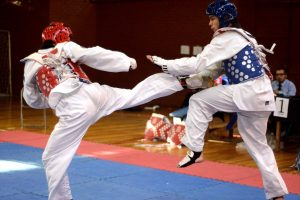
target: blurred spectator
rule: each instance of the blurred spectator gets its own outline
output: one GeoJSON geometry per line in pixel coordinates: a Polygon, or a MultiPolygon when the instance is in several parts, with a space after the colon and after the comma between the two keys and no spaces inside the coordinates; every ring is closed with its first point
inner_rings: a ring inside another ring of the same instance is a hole
{"type": "MultiPolygon", "coordinates": [[[[282,97],[292,97],[296,95],[296,89],[295,84],[291,81],[287,79],[287,70],[284,68],[278,68],[280,69],[276,69],[276,80],[273,81],[272,84],[273,91],[275,96],[282,97]]],[[[294,123],[290,123],[286,121],[282,120],[281,123],[281,128],[280,133],[281,131],[281,137],[284,137],[289,136],[293,127],[294,123]]],[[[275,137],[276,126],[276,122],[273,116],[271,115],[269,119],[269,123],[268,128],[271,133],[272,136],[275,137]]]]}
{"type": "Polygon", "coordinates": [[[296,94],[296,89],[295,84],[291,81],[287,79],[287,73],[285,69],[284,68],[280,68],[276,70],[276,81],[275,79],[272,83],[272,86],[274,93],[276,96],[287,97],[295,96],[296,94]]]}

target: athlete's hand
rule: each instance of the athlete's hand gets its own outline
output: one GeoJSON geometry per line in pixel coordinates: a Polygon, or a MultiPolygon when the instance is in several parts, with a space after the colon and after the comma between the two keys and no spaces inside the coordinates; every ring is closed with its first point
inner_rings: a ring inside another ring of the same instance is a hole
{"type": "Polygon", "coordinates": [[[146,56],[146,57],[149,61],[153,63],[160,68],[163,72],[168,73],[167,66],[167,60],[166,60],[162,58],[157,56],[147,55],[146,56]]]}
{"type": "Polygon", "coordinates": [[[153,55],[146,55],[146,57],[150,62],[154,63],[152,56],[153,55]]]}
{"type": "Polygon", "coordinates": [[[160,57],[151,55],[146,55],[146,57],[148,60],[156,65],[161,66],[159,67],[167,66],[167,60],[164,59],[160,57]]]}

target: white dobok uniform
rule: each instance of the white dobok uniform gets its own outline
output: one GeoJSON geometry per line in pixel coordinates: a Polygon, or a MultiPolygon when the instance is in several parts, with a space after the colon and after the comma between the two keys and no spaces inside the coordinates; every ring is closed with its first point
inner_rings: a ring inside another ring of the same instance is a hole
{"type": "MultiPolygon", "coordinates": [[[[154,99],[172,94],[183,89],[179,82],[175,77],[164,73],[154,74],[138,84],[132,89],[121,89],[95,83],[89,83],[83,82],[77,77],[66,72],[56,87],[52,88],[48,97],[41,94],[36,82],[36,75],[38,71],[44,63],[43,59],[52,49],[41,50],[23,59],[25,63],[24,78],[24,90],[23,97],[30,106],[34,108],[52,108],[55,112],[59,120],[50,136],[42,157],[48,183],[49,195],[49,200],[68,200],[72,199],[67,172],[69,165],[84,135],[89,127],[102,117],[108,115],[117,110],[124,109],[146,103],[154,99]]],[[[113,51],[104,49],[100,47],[84,48],[73,42],[65,42],[56,45],[57,53],[56,61],[59,63],[59,59],[64,59],[68,58],[75,63],[80,63],[99,70],[111,72],[121,72],[129,71],[132,59],[120,52],[113,51]]]]}
{"type": "Polygon", "coordinates": [[[245,143],[247,150],[255,161],[262,175],[262,177],[267,199],[284,195],[288,193],[286,186],[278,170],[277,164],[272,149],[267,145],[266,132],[268,118],[271,112],[275,110],[274,96],[269,78],[266,74],[268,69],[264,53],[261,51],[266,49],[257,43],[249,34],[241,29],[229,28],[224,28],[216,32],[211,42],[203,50],[200,54],[195,57],[183,58],[171,60],[165,60],[158,57],[159,62],[155,63],[161,65],[164,71],[175,76],[184,75],[197,74],[215,63],[221,62],[226,74],[231,81],[232,85],[220,85],[207,89],[201,91],[193,95],[190,99],[188,112],[186,122],[186,133],[182,140],[185,145],[193,151],[199,152],[203,150],[205,133],[208,127],[208,123],[212,120],[212,116],[216,111],[235,112],[238,114],[238,130],[245,143]]]}

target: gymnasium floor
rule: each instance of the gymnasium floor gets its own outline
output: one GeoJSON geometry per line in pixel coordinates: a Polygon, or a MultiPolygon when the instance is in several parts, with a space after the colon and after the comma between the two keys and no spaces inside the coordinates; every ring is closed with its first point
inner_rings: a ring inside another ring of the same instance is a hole
{"type": "MultiPolygon", "coordinates": [[[[131,148],[123,147],[112,145],[95,143],[83,141],[69,169],[69,174],[74,200],[172,200],[195,200],[203,199],[222,200],[226,199],[235,200],[252,200],[265,199],[260,177],[258,169],[208,161],[182,169],[175,168],[177,163],[181,157],[153,152],[148,152],[131,148]]],[[[3,129],[0,133],[0,200],[47,200],[47,188],[46,181],[41,161],[42,150],[46,143],[48,135],[16,130],[8,131],[3,129]]],[[[291,194],[286,196],[286,200],[300,200],[300,177],[298,174],[282,173],[283,177],[287,184],[291,194]]]]}

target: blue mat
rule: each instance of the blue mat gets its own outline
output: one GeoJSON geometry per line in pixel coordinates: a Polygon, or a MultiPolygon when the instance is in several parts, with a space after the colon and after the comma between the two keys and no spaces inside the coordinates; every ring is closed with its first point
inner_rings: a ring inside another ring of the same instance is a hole
{"type": "MultiPolygon", "coordinates": [[[[197,200],[201,199],[218,200],[254,200],[265,199],[263,189],[203,178],[143,167],[135,166],[81,156],[76,156],[73,160],[69,170],[69,174],[74,200],[197,200]]],[[[0,143],[0,200],[47,200],[47,184],[41,161],[42,149],[8,143],[0,143]]],[[[300,195],[290,194],[286,196],[286,200],[300,200],[300,195]]]]}

